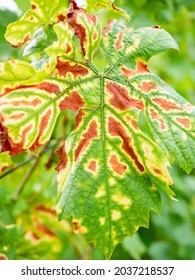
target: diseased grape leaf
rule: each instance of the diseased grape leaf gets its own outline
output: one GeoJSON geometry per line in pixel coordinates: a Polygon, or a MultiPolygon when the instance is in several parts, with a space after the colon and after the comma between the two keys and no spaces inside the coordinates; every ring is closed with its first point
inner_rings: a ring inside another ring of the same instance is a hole
{"type": "Polygon", "coordinates": [[[32,9],[27,11],[22,17],[22,18],[8,25],[7,30],[5,36],[6,40],[14,47],[20,47],[31,38],[36,29],[40,27],[45,26],[53,22],[63,20],[67,11],[66,1],[58,0],[49,0],[45,1],[35,0],[30,0],[32,9]]]}
{"type": "Polygon", "coordinates": [[[100,0],[96,1],[92,0],[86,0],[87,5],[86,7],[86,11],[88,12],[92,10],[93,10],[97,11],[101,9],[106,9],[107,11],[111,11],[111,12],[119,17],[121,17],[121,16],[128,20],[130,20],[130,17],[126,11],[117,7],[114,5],[112,0],[100,0]]]}
{"type": "Polygon", "coordinates": [[[195,108],[181,97],[156,75],[150,72],[147,67],[148,60],[154,55],[171,48],[178,49],[178,45],[174,40],[165,30],[155,27],[133,29],[125,26],[119,21],[110,21],[107,27],[102,29],[97,16],[86,14],[85,10],[78,8],[75,2],[71,0],[71,5],[65,20],[53,25],[58,39],[50,46],[46,47],[45,52],[49,57],[48,63],[39,72],[26,62],[9,62],[1,65],[0,82],[2,94],[1,101],[1,117],[3,130],[9,143],[9,150],[11,155],[23,152],[28,149],[33,150],[47,143],[50,138],[57,119],[62,110],[68,109],[76,113],[75,126],[72,132],[61,147],[57,151],[59,158],[58,169],[58,191],[59,195],[57,209],[60,219],[72,216],[75,233],[83,233],[89,242],[92,242],[109,258],[117,244],[127,236],[132,236],[139,227],[148,227],[150,211],[161,212],[159,188],[163,189],[169,197],[173,197],[175,193],[168,187],[173,183],[167,168],[176,158],[184,169],[188,172],[195,166],[194,150],[195,108]],[[99,50],[107,59],[107,65],[101,73],[94,64],[93,59],[94,55],[99,50]],[[138,118],[142,111],[151,130],[153,139],[149,138],[139,127],[138,118]],[[75,49],[75,35],[79,39],[83,57],[80,57],[75,49]],[[33,77],[29,77],[25,69],[33,71],[33,77]],[[24,78],[22,71],[18,72],[19,67],[24,67],[24,78]]]}

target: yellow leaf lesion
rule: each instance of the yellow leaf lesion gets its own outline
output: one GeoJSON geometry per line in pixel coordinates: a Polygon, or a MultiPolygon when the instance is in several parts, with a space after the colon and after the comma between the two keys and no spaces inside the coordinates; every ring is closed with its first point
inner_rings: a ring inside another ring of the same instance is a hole
{"type": "Polygon", "coordinates": [[[101,186],[98,190],[96,194],[95,193],[95,198],[99,198],[103,196],[105,196],[106,192],[105,191],[105,186],[101,186]]]}
{"type": "Polygon", "coordinates": [[[112,213],[112,220],[114,221],[118,220],[121,216],[121,213],[119,211],[113,210],[112,213]]]}
{"type": "Polygon", "coordinates": [[[112,200],[116,202],[117,204],[121,205],[124,209],[128,209],[131,205],[132,203],[131,201],[128,197],[124,196],[120,195],[122,194],[116,194],[112,196],[112,200]]]}
{"type": "Polygon", "coordinates": [[[74,226],[74,233],[86,233],[87,232],[87,228],[83,226],[82,226],[80,221],[76,219],[75,218],[72,222],[74,226]]]}

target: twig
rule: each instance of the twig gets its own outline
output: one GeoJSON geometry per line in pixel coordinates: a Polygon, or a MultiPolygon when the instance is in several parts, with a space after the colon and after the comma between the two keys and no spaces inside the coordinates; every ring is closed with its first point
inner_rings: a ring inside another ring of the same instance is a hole
{"type": "Polygon", "coordinates": [[[1,175],[0,174],[0,179],[1,179],[9,174],[13,172],[24,165],[36,158],[37,156],[34,155],[32,156],[28,159],[17,165],[7,171],[1,175]]]}
{"type": "MultiPolygon", "coordinates": [[[[48,147],[46,146],[43,151],[42,150],[38,156],[34,155],[33,155],[28,159],[17,165],[7,171],[1,175],[0,174],[0,179],[1,179],[9,174],[13,172],[19,168],[26,164],[34,159],[37,159],[40,155],[41,154],[46,151],[52,149],[50,148],[55,148],[53,147],[57,146],[58,142],[55,143],[48,147]]],[[[61,140],[61,139],[62,138],[58,139],[61,140]]]]}
{"type": "Polygon", "coordinates": [[[19,187],[13,195],[12,199],[15,200],[17,200],[19,196],[22,192],[27,182],[35,169],[38,164],[41,157],[44,153],[46,151],[54,148],[58,143],[59,142],[55,142],[55,143],[48,147],[48,145],[42,149],[37,157],[34,157],[36,160],[32,165],[23,179],[20,186],[19,187]]]}
{"type": "Polygon", "coordinates": [[[27,182],[35,169],[39,162],[40,157],[40,155],[32,165],[30,168],[22,181],[22,182],[19,188],[17,189],[12,198],[13,200],[17,200],[19,196],[22,192],[27,182]]]}

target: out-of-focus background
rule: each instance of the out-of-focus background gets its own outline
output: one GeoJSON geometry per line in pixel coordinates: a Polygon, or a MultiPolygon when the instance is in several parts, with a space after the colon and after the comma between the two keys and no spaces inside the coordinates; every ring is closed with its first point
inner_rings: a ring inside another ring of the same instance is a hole
{"type": "MultiPolygon", "coordinates": [[[[103,255],[90,244],[88,244],[82,235],[74,235],[70,221],[57,222],[55,208],[57,197],[57,188],[56,177],[57,173],[54,169],[58,161],[54,153],[56,148],[55,143],[56,139],[65,139],[72,129],[73,123],[73,114],[65,110],[60,116],[50,142],[40,157],[37,165],[32,172],[33,159],[24,165],[0,180],[0,253],[6,255],[8,259],[104,259],[103,255]],[[28,171],[32,173],[28,180],[26,178],[28,171]]],[[[150,229],[140,228],[133,238],[127,237],[115,250],[111,259],[195,259],[195,171],[188,175],[179,168],[176,161],[170,171],[174,181],[173,189],[176,194],[177,202],[169,199],[166,195],[162,194],[162,213],[160,217],[151,212],[150,229]]],[[[128,25],[135,27],[159,25],[170,33],[180,46],[180,52],[170,51],[156,56],[151,59],[149,65],[150,70],[156,73],[195,106],[195,0],[141,0],[137,1],[121,0],[115,0],[115,5],[126,10],[132,19],[128,25]]],[[[22,59],[22,49],[14,49],[5,41],[4,36],[7,25],[15,20],[31,6],[28,0],[0,0],[0,61],[5,61],[9,58],[22,59]]],[[[29,159],[31,155],[27,153],[13,157],[14,166],[29,159]]],[[[99,10],[104,25],[106,20],[115,16],[111,11],[103,11],[99,10]]],[[[85,1],[77,1],[79,5],[85,1]]]]}

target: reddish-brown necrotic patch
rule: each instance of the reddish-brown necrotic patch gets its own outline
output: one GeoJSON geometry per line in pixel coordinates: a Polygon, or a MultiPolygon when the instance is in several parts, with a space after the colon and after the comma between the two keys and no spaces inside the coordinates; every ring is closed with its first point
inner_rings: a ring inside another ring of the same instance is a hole
{"type": "Polygon", "coordinates": [[[137,74],[145,73],[149,73],[150,72],[147,68],[147,63],[144,62],[140,60],[138,61],[137,61],[136,65],[136,69],[134,70],[124,67],[121,67],[122,75],[123,76],[128,78],[137,74]]]}
{"type": "Polygon", "coordinates": [[[109,133],[113,136],[117,136],[121,138],[123,143],[122,144],[122,148],[125,153],[129,155],[134,162],[139,171],[142,172],[144,171],[144,167],[138,158],[132,144],[132,140],[127,134],[125,130],[121,124],[113,118],[111,117],[109,117],[108,122],[108,129],[109,133]]]}
{"type": "Polygon", "coordinates": [[[8,139],[9,143],[11,147],[10,150],[10,155],[13,155],[23,153],[26,149],[24,148],[26,139],[29,133],[33,128],[33,126],[34,125],[30,124],[29,125],[25,127],[21,134],[21,139],[19,143],[14,143],[12,139],[9,136],[8,139]]]}
{"type": "Polygon", "coordinates": [[[91,160],[88,165],[88,169],[90,169],[92,171],[97,171],[97,164],[95,160],[91,160]]]}
{"type": "Polygon", "coordinates": [[[176,117],[176,121],[183,125],[186,129],[189,129],[190,127],[190,119],[186,118],[176,117]]]}
{"type": "Polygon", "coordinates": [[[66,43],[66,52],[64,53],[68,54],[72,49],[71,45],[68,43],[66,43]]]}
{"type": "Polygon", "coordinates": [[[38,231],[42,232],[43,234],[49,237],[54,237],[56,236],[55,232],[52,231],[49,227],[44,224],[41,223],[38,218],[35,218],[34,221],[36,227],[38,231]]]}
{"type": "Polygon", "coordinates": [[[120,163],[116,155],[112,154],[114,155],[111,155],[109,162],[111,163],[112,168],[114,172],[120,175],[122,175],[125,171],[127,167],[123,164],[120,163]]]}
{"type": "Polygon", "coordinates": [[[156,89],[156,87],[153,83],[148,81],[149,82],[142,82],[140,89],[144,92],[148,93],[150,91],[156,89]]]}
{"type": "Polygon", "coordinates": [[[62,14],[59,14],[57,17],[59,22],[62,21],[64,21],[66,19],[66,15],[62,14]]]}
{"type": "Polygon", "coordinates": [[[103,35],[106,36],[108,32],[109,33],[112,29],[112,26],[114,22],[114,20],[109,20],[108,22],[108,26],[104,27],[103,30],[103,35]]]}
{"type": "Polygon", "coordinates": [[[17,113],[19,114],[15,114],[11,115],[11,118],[17,120],[21,119],[26,115],[23,113],[17,113]]]}
{"type": "Polygon", "coordinates": [[[152,169],[155,173],[159,175],[163,175],[160,169],[156,168],[152,168],[152,169]]]}
{"type": "Polygon", "coordinates": [[[75,121],[74,130],[75,130],[79,127],[82,122],[84,115],[85,117],[85,112],[82,110],[80,110],[75,119],[75,121]]]}
{"type": "Polygon", "coordinates": [[[124,34],[123,32],[120,32],[115,43],[115,46],[117,50],[119,50],[123,48],[122,42],[124,34]]]}
{"type": "Polygon", "coordinates": [[[166,130],[167,126],[166,128],[165,122],[153,108],[152,109],[151,107],[150,112],[152,119],[155,119],[159,121],[160,125],[160,129],[162,130],[166,130]]]}
{"type": "Polygon", "coordinates": [[[41,118],[41,120],[39,126],[39,132],[37,137],[34,143],[30,149],[32,151],[33,151],[44,144],[46,143],[40,143],[40,139],[48,125],[49,121],[50,123],[50,118],[52,114],[52,110],[50,108],[41,118]]]}
{"type": "Polygon", "coordinates": [[[93,40],[95,41],[97,39],[98,35],[96,31],[95,31],[93,35],[93,40]]]}
{"type": "Polygon", "coordinates": [[[97,127],[97,123],[94,119],[89,125],[89,126],[86,132],[83,134],[81,139],[75,150],[75,161],[78,161],[80,155],[86,150],[89,145],[91,140],[95,138],[97,138],[98,134],[97,127]]]}
{"type": "Polygon", "coordinates": [[[42,90],[44,90],[50,93],[57,93],[55,92],[59,93],[60,91],[59,87],[55,84],[53,84],[48,82],[44,82],[36,86],[33,87],[36,87],[42,90]]]}
{"type": "Polygon", "coordinates": [[[84,56],[85,56],[87,51],[86,50],[88,41],[88,37],[87,35],[88,31],[84,24],[82,25],[80,20],[80,16],[83,15],[87,18],[88,23],[91,24],[96,25],[97,23],[97,21],[96,16],[92,15],[87,15],[84,9],[78,7],[76,3],[77,2],[71,1],[69,11],[67,15],[70,25],[74,28],[75,34],[80,40],[81,46],[84,56]]]}
{"type": "Polygon", "coordinates": [[[78,76],[84,77],[87,76],[89,72],[88,69],[77,63],[70,64],[70,62],[66,61],[60,61],[58,57],[57,66],[56,64],[56,69],[57,69],[60,76],[66,77],[67,75],[67,73],[71,73],[74,77],[75,80],[78,76]]]}
{"type": "Polygon", "coordinates": [[[56,211],[50,208],[47,208],[45,205],[41,204],[37,206],[34,208],[36,211],[44,212],[43,213],[47,215],[47,214],[51,216],[56,217],[56,211]]]}
{"type": "Polygon", "coordinates": [[[47,91],[49,93],[53,93],[60,92],[60,90],[58,86],[54,84],[47,82],[43,82],[43,83],[36,85],[20,86],[13,88],[5,88],[3,92],[4,95],[12,91],[14,91],[20,89],[29,89],[33,88],[32,89],[36,88],[47,91]]]}
{"type": "Polygon", "coordinates": [[[61,111],[62,110],[68,109],[74,112],[77,112],[80,108],[84,106],[85,103],[84,102],[80,96],[78,92],[78,91],[75,90],[71,92],[70,96],[66,97],[61,101],[59,105],[61,111]]]}
{"type": "Polygon", "coordinates": [[[144,105],[142,101],[141,100],[137,100],[131,97],[130,96],[130,95],[126,88],[113,82],[107,82],[106,85],[106,89],[108,93],[112,95],[112,96],[110,99],[110,104],[116,108],[121,110],[125,110],[133,108],[138,108],[136,109],[142,110],[144,109],[144,105]]]}
{"type": "Polygon", "coordinates": [[[24,100],[18,100],[12,101],[12,103],[15,107],[22,106],[22,105],[36,107],[42,103],[42,101],[37,97],[32,100],[28,100],[22,99],[24,100]]]}
{"type": "Polygon", "coordinates": [[[176,104],[163,98],[157,97],[159,98],[155,97],[157,98],[153,98],[153,101],[159,105],[160,107],[166,111],[176,110],[183,111],[183,109],[176,104]]]}
{"type": "Polygon", "coordinates": [[[65,148],[65,144],[63,145],[58,149],[57,149],[55,153],[58,155],[59,159],[58,165],[56,166],[56,170],[59,172],[64,169],[66,168],[68,160],[68,158],[65,148]]]}

